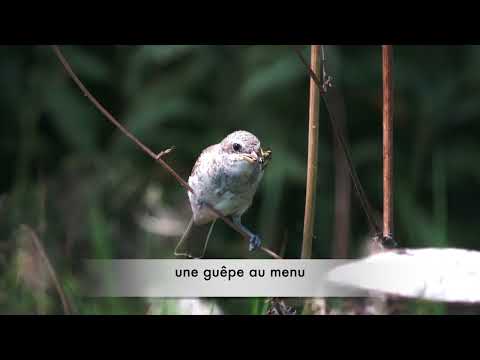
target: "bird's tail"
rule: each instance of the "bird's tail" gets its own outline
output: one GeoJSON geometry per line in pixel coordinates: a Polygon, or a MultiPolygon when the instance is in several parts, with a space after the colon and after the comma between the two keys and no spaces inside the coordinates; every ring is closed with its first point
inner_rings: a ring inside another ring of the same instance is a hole
{"type": "Polygon", "coordinates": [[[215,224],[216,220],[214,220],[209,224],[202,225],[198,225],[194,224],[193,215],[184,233],[178,243],[176,247],[174,252],[175,256],[185,256],[189,258],[195,258],[193,259],[201,258],[205,255],[206,249],[215,224]]]}

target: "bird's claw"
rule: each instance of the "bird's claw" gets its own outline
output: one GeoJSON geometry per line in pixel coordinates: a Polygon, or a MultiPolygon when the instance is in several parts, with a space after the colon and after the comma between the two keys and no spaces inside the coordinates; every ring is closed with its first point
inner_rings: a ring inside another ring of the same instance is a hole
{"type": "Polygon", "coordinates": [[[261,246],[261,240],[259,236],[257,235],[252,235],[249,240],[249,251],[252,252],[257,249],[261,246]]]}

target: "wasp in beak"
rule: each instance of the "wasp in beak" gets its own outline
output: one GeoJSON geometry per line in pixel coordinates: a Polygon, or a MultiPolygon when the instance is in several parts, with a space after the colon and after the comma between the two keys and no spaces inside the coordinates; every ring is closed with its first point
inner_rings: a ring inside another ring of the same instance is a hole
{"type": "Polygon", "coordinates": [[[262,165],[262,169],[265,169],[271,160],[272,158],[272,151],[269,149],[268,149],[264,151],[261,147],[260,151],[261,155],[260,156],[260,162],[262,165]]]}

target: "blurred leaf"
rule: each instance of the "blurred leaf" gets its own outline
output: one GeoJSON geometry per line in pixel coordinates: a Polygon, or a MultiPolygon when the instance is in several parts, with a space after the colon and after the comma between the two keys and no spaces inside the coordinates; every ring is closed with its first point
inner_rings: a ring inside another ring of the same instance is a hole
{"type": "Polygon", "coordinates": [[[260,101],[260,97],[268,95],[273,92],[283,91],[287,91],[289,85],[292,81],[303,78],[305,75],[305,70],[298,64],[298,60],[292,56],[279,59],[272,64],[264,67],[259,70],[253,72],[247,79],[240,90],[240,96],[244,101],[249,102],[256,100],[260,101]]]}
{"type": "Polygon", "coordinates": [[[0,81],[4,89],[8,89],[8,91],[3,91],[2,95],[0,98],[0,102],[3,106],[14,107],[21,98],[22,94],[23,78],[23,73],[22,64],[20,60],[22,58],[12,51],[6,52],[8,50],[2,49],[0,53],[0,81]],[[1,56],[2,54],[9,56],[1,56]]]}
{"type": "Polygon", "coordinates": [[[161,66],[167,63],[175,60],[189,53],[198,47],[198,45],[159,45],[155,46],[149,45],[137,47],[130,57],[128,65],[129,72],[126,75],[125,87],[127,94],[133,94],[140,90],[145,76],[145,71],[148,66],[153,65],[161,66]]]}
{"type": "Polygon", "coordinates": [[[130,130],[139,136],[146,135],[157,126],[166,122],[175,120],[180,117],[189,118],[201,117],[206,112],[206,108],[203,104],[194,102],[185,97],[162,98],[161,104],[157,95],[154,91],[144,92],[143,96],[133,103],[131,108],[126,115],[127,125],[130,130]]]}
{"type": "Polygon", "coordinates": [[[180,57],[190,53],[199,47],[199,45],[158,45],[154,46],[150,45],[141,46],[136,53],[136,59],[141,59],[144,61],[151,61],[160,64],[178,59],[180,57]]]}
{"type": "Polygon", "coordinates": [[[404,246],[409,246],[406,244],[415,244],[422,247],[429,247],[442,246],[443,244],[444,232],[436,226],[432,216],[429,216],[427,212],[417,205],[411,191],[407,190],[406,185],[404,183],[397,185],[398,191],[398,214],[399,222],[403,228],[407,229],[407,231],[409,238],[403,241],[404,246]]]}
{"type": "Polygon", "coordinates": [[[105,259],[109,259],[114,258],[113,253],[113,248],[110,225],[99,207],[94,206],[90,208],[89,215],[89,220],[91,232],[92,237],[91,242],[94,248],[93,254],[94,253],[96,258],[105,259]]]}
{"type": "Polygon", "coordinates": [[[65,56],[67,56],[70,63],[75,72],[82,78],[86,80],[91,80],[101,82],[105,82],[108,80],[111,73],[111,67],[91,50],[89,48],[75,47],[67,49],[65,49],[65,56]]]}
{"type": "Polygon", "coordinates": [[[44,92],[46,110],[52,115],[52,120],[57,129],[68,144],[80,151],[92,151],[96,146],[96,139],[101,118],[97,111],[93,106],[81,93],[77,88],[72,87],[69,83],[55,81],[58,79],[52,79],[53,86],[50,86],[48,90],[44,92]]]}

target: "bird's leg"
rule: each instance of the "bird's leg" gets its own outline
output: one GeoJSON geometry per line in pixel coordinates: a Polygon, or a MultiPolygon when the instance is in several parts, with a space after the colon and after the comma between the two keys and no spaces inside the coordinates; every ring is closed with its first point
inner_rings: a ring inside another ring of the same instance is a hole
{"type": "Polygon", "coordinates": [[[232,216],[232,219],[233,223],[240,227],[241,229],[249,235],[249,251],[253,251],[260,247],[261,243],[261,238],[257,235],[248,230],[241,222],[241,216],[232,216]]]}

